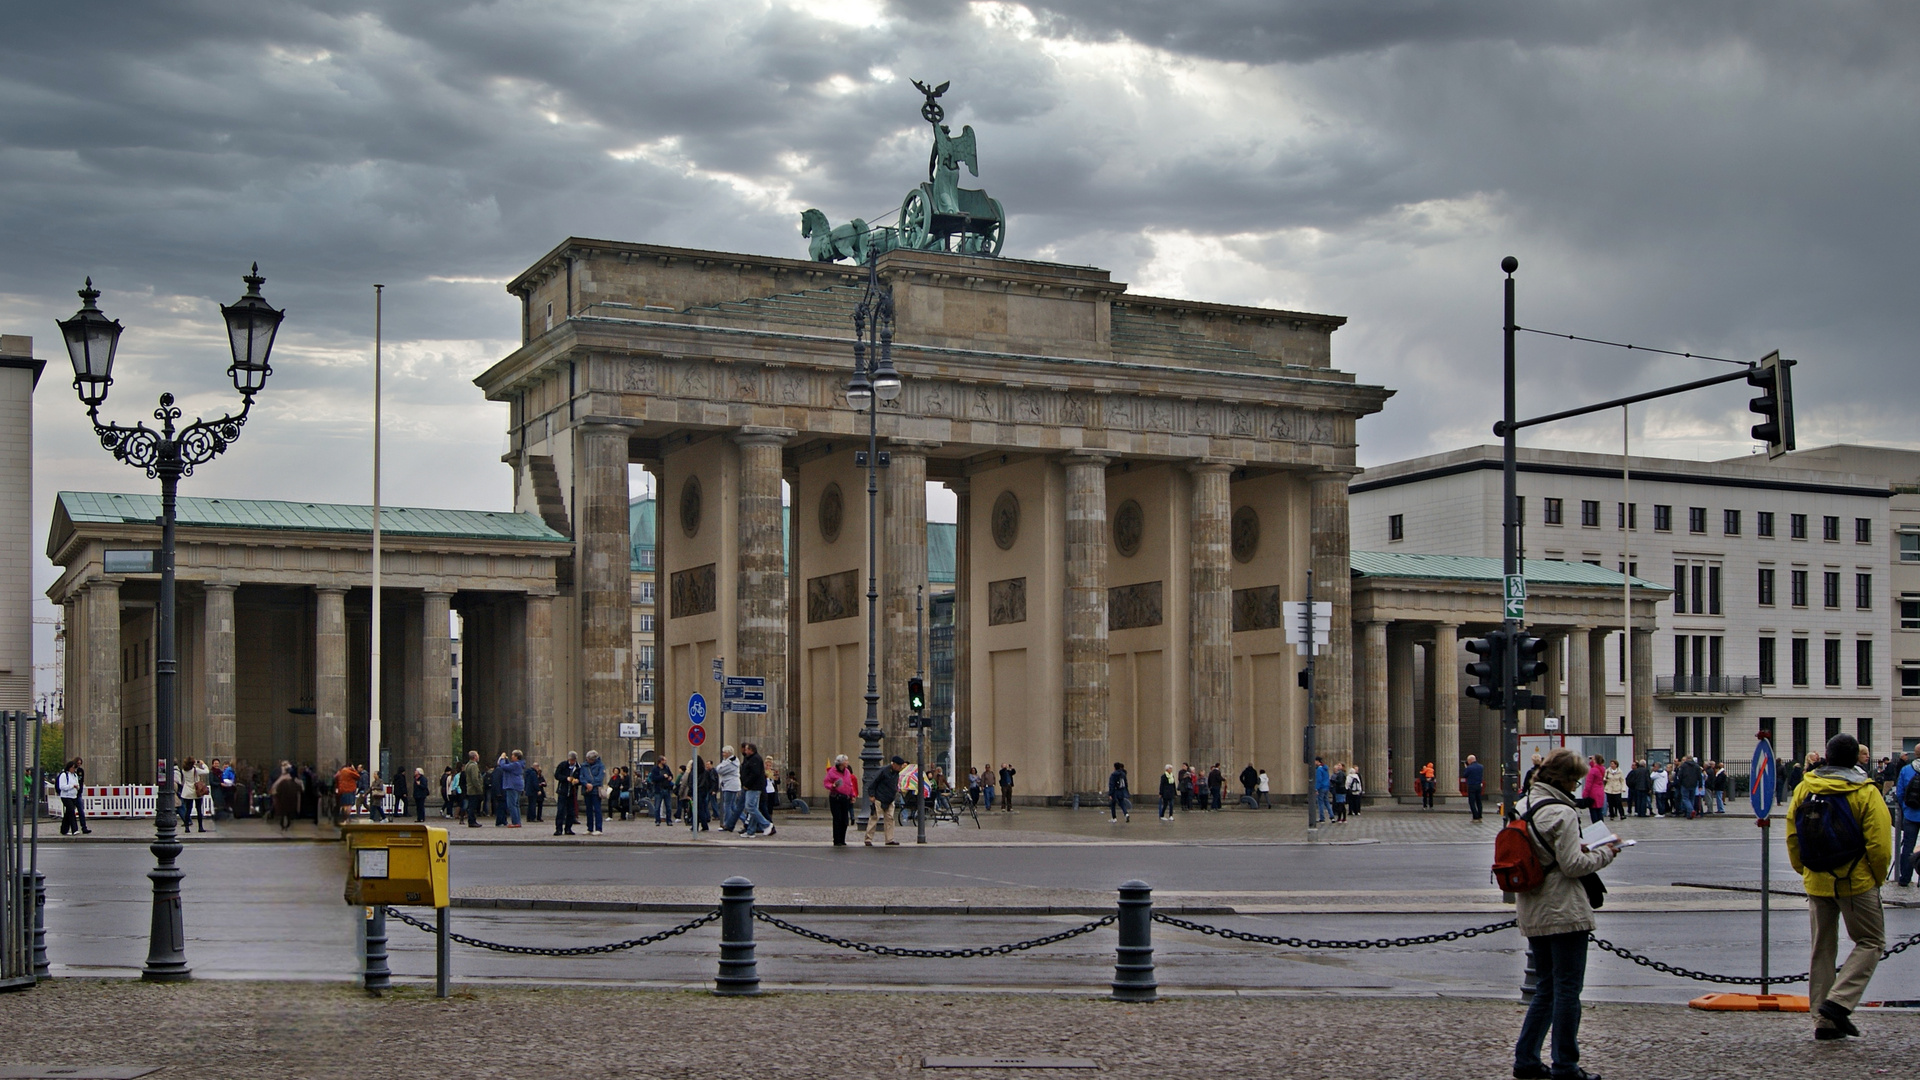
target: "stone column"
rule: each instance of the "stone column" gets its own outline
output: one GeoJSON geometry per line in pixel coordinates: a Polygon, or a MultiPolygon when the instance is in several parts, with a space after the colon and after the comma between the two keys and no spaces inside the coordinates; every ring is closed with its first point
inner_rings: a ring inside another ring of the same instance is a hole
{"type": "Polygon", "coordinates": [[[1403,631],[1389,634],[1387,642],[1387,662],[1389,733],[1391,746],[1392,794],[1399,796],[1417,794],[1416,778],[1420,767],[1414,723],[1414,644],[1412,636],[1403,631]]]}
{"type": "Polygon", "coordinates": [[[1576,626],[1567,633],[1568,649],[1567,678],[1568,696],[1565,725],[1567,734],[1589,734],[1592,714],[1591,696],[1592,690],[1590,641],[1592,636],[1592,627],[1576,626]]]}
{"type": "Polygon", "coordinates": [[[423,767],[422,760],[426,753],[425,724],[425,610],[423,594],[402,593],[400,600],[402,632],[397,643],[402,669],[399,713],[386,716],[384,730],[391,731],[389,741],[393,748],[392,764],[395,777],[410,783],[411,770],[423,767]]]}
{"type": "Polygon", "coordinates": [[[1630,656],[1629,660],[1630,690],[1633,704],[1632,717],[1632,730],[1636,754],[1643,757],[1653,738],[1654,690],[1653,659],[1653,630],[1633,629],[1630,633],[1630,656]]]}
{"type": "Polygon", "coordinates": [[[344,588],[322,587],[316,589],[317,605],[315,640],[315,764],[323,775],[330,775],[347,762],[348,682],[348,654],[344,588]]]}
{"type": "Polygon", "coordinates": [[[1608,681],[1606,667],[1606,644],[1608,632],[1603,629],[1589,634],[1589,660],[1588,664],[1589,684],[1588,698],[1590,711],[1588,715],[1586,732],[1601,735],[1609,730],[1607,703],[1608,681]]]}
{"type": "MultiPolygon", "coordinates": [[[[788,559],[793,572],[787,574],[787,654],[785,660],[785,686],[786,725],[781,734],[785,749],[779,756],[787,763],[786,767],[804,777],[805,773],[799,766],[805,762],[803,741],[805,703],[801,697],[803,655],[800,647],[804,604],[802,575],[798,571],[802,559],[804,529],[795,526],[790,533],[788,559]]],[[[783,470],[791,492],[800,492],[798,469],[783,470]]],[[[779,781],[784,792],[784,776],[779,781]]]]}
{"type": "Polygon", "coordinates": [[[1315,665],[1315,709],[1319,751],[1330,761],[1350,760],[1353,754],[1352,629],[1350,619],[1350,540],[1348,495],[1349,471],[1332,471],[1313,474],[1310,484],[1311,493],[1310,528],[1315,601],[1332,603],[1329,643],[1315,665]]]}
{"type": "Polygon", "coordinates": [[[85,648],[85,710],[81,726],[84,750],[69,751],[68,756],[84,756],[89,786],[113,785],[133,781],[132,777],[122,777],[122,656],[119,582],[103,579],[87,586],[83,594],[87,641],[70,643],[69,648],[85,648]]]}
{"type": "MultiPolygon", "coordinates": [[[[669,722],[678,715],[670,686],[672,662],[666,633],[670,611],[670,580],[666,572],[669,534],[675,531],[665,525],[665,501],[656,493],[653,579],[655,586],[653,645],[655,652],[653,673],[654,697],[652,705],[652,747],[658,760],[668,760],[669,749],[679,749],[670,739],[669,722]]],[[[653,479],[655,493],[664,491],[665,471],[663,461],[647,460],[643,466],[653,479]]]]}
{"type": "MultiPolygon", "coordinates": [[[[526,720],[526,744],[524,748],[529,760],[541,763],[544,770],[551,770],[558,749],[556,745],[554,697],[553,599],[550,595],[528,594],[524,600],[525,612],[522,622],[524,638],[520,651],[524,659],[524,677],[521,681],[525,696],[523,710],[526,720]]],[[[604,760],[615,749],[601,749],[604,760]]]]}
{"type": "Polygon", "coordinates": [[[87,643],[81,610],[83,592],[77,590],[68,594],[62,603],[63,619],[61,630],[65,638],[63,681],[65,718],[65,757],[86,756],[85,741],[86,682],[85,667],[87,643]]]}
{"type": "Polygon", "coordinates": [[[927,443],[895,442],[891,444],[889,467],[879,471],[881,502],[879,627],[881,662],[877,667],[880,722],[886,736],[882,754],[914,760],[915,732],[906,725],[911,712],[906,701],[906,683],[915,670],[916,648],[922,644],[916,631],[915,612],[916,590],[927,583],[925,480],[927,443]]]}
{"type": "Polygon", "coordinates": [[[1456,796],[1459,772],[1463,764],[1459,740],[1460,678],[1462,673],[1459,645],[1459,627],[1456,623],[1435,623],[1433,647],[1428,652],[1427,665],[1433,681],[1434,756],[1437,795],[1451,797],[1456,796]]]}
{"type": "MultiPolygon", "coordinates": [[[[1547,702],[1546,715],[1556,717],[1564,717],[1564,702],[1562,684],[1565,673],[1564,653],[1566,638],[1565,633],[1556,632],[1543,635],[1548,643],[1544,655],[1547,669],[1543,682],[1542,693],[1547,702]]],[[[1530,763],[1523,761],[1523,769],[1530,763]]]]}
{"type": "Polygon", "coordinates": [[[614,425],[584,424],[577,433],[575,475],[582,483],[576,493],[577,551],[575,577],[580,609],[581,733],[585,746],[602,750],[618,745],[618,727],[629,705],[631,680],[631,634],[630,527],[627,478],[629,455],[626,428],[614,425]]]}
{"type": "Polygon", "coordinates": [[[782,448],[793,430],[747,427],[733,436],[739,447],[739,470],[737,574],[738,614],[735,672],[765,678],[765,714],[735,714],[736,743],[753,742],[762,754],[770,775],[783,775],[788,765],[787,680],[788,597],[781,512],[782,448]]]}
{"type": "Polygon", "coordinates": [[[236,588],[233,584],[209,583],[204,586],[204,632],[207,756],[229,761],[236,753],[235,617],[234,606],[236,588]]]}
{"type": "Polygon", "coordinates": [[[410,724],[417,723],[417,732],[409,736],[409,745],[418,758],[416,764],[425,770],[432,785],[436,785],[441,772],[451,761],[453,712],[451,631],[449,614],[451,595],[445,592],[428,591],[423,595],[420,648],[421,662],[420,708],[418,720],[409,719],[410,724]]]}
{"type": "Polygon", "coordinates": [[[1195,766],[1204,770],[1217,760],[1228,773],[1236,759],[1231,688],[1232,643],[1229,526],[1231,511],[1230,464],[1202,461],[1189,466],[1192,479],[1190,526],[1190,620],[1188,654],[1190,717],[1189,745],[1195,766]]]}
{"type": "Polygon", "coordinates": [[[1065,459],[1066,492],[1065,549],[1063,775],[1064,793],[1094,796],[1103,792],[1110,767],[1106,512],[1106,467],[1112,459],[1102,454],[1076,450],[1065,459]]]}
{"type": "Polygon", "coordinates": [[[1384,796],[1388,792],[1389,740],[1389,718],[1388,623],[1376,620],[1366,623],[1363,658],[1366,679],[1362,704],[1365,755],[1362,767],[1362,779],[1368,790],[1384,796]]]}
{"type": "Polygon", "coordinates": [[[953,718],[952,771],[955,777],[964,778],[966,768],[974,764],[971,724],[971,613],[970,592],[972,576],[970,566],[970,485],[967,479],[947,481],[945,486],[955,493],[956,504],[955,575],[955,599],[953,607],[953,677],[952,700],[953,718]]]}

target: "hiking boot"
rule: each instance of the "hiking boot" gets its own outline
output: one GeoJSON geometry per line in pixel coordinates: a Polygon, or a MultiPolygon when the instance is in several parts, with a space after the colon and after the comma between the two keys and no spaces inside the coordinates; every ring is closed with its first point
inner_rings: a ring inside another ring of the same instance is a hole
{"type": "Polygon", "coordinates": [[[1860,1036],[1860,1031],[1850,1018],[1850,1010],[1840,1006],[1831,1001],[1821,1003],[1818,1011],[1819,1015],[1830,1022],[1842,1035],[1856,1037],[1860,1036]]]}

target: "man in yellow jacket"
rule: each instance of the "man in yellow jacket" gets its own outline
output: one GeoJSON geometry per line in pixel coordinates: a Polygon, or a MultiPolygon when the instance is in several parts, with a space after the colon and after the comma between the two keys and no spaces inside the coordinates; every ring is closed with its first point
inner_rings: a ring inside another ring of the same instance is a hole
{"type": "Polygon", "coordinates": [[[1885,940],[1880,884],[1886,879],[1893,849],[1890,814],[1877,785],[1859,763],[1862,751],[1855,737],[1842,733],[1827,742],[1825,764],[1807,774],[1792,796],[1787,815],[1786,840],[1790,864],[1802,875],[1808,897],[1811,924],[1810,1005],[1816,1018],[1815,1039],[1832,1040],[1861,1034],[1849,1016],[1864,993],[1878,962],[1885,940]],[[1853,948],[1835,976],[1839,922],[1843,919],[1853,948]],[[1852,835],[1838,802],[1843,802],[1860,837],[1853,845],[1834,842],[1852,835]],[[1826,823],[1816,836],[1812,824],[1823,817],[1826,823]],[[1818,798],[1824,805],[1807,805],[1818,798]],[[1803,813],[1807,835],[1802,837],[1803,813]]]}

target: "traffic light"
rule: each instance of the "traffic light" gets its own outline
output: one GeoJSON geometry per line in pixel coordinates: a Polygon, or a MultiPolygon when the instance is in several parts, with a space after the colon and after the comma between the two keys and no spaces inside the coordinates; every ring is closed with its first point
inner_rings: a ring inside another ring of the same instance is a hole
{"type": "Polygon", "coordinates": [[[1753,439],[1766,442],[1770,459],[1795,450],[1795,443],[1789,369],[1794,361],[1782,359],[1776,350],[1764,358],[1747,373],[1747,382],[1762,391],[1762,395],[1751,399],[1749,409],[1761,420],[1749,430],[1753,439]]]}
{"type": "Polygon", "coordinates": [[[1499,709],[1503,707],[1504,697],[1503,692],[1504,654],[1508,644],[1508,636],[1504,630],[1493,630],[1484,637],[1465,640],[1465,648],[1482,659],[1466,665],[1466,674],[1479,680],[1477,684],[1467,687],[1467,694],[1488,708],[1499,709]]]}
{"type": "Polygon", "coordinates": [[[908,701],[910,709],[917,713],[924,711],[926,703],[925,699],[924,684],[922,677],[915,676],[910,678],[908,682],[908,701]]]}
{"type": "Polygon", "coordinates": [[[1525,692],[1528,686],[1546,674],[1547,664],[1542,657],[1547,644],[1544,639],[1529,634],[1522,630],[1514,642],[1516,658],[1516,693],[1523,693],[1516,706],[1522,710],[1546,708],[1545,697],[1525,692]]]}

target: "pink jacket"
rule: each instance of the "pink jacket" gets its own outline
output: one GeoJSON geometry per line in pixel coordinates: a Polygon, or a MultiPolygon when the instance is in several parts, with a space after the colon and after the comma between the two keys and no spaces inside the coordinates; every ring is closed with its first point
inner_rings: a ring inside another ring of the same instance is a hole
{"type": "Polygon", "coordinates": [[[1593,805],[1604,806],[1607,800],[1605,789],[1605,767],[1599,764],[1591,764],[1581,790],[1581,796],[1592,801],[1593,805]]]}
{"type": "Polygon", "coordinates": [[[840,794],[852,798],[857,797],[859,786],[857,775],[851,769],[843,770],[836,768],[829,768],[823,779],[823,787],[831,794],[840,794]]]}

